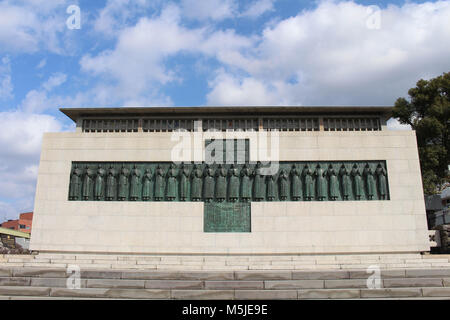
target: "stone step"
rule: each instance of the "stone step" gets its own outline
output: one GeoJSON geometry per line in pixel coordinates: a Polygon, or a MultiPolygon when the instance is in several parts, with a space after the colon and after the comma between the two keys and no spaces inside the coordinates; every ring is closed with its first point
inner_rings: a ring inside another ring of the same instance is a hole
{"type": "MultiPolygon", "coordinates": [[[[336,281],[346,279],[358,280],[359,279],[366,279],[373,273],[369,273],[365,270],[353,269],[355,270],[332,270],[310,271],[286,271],[278,270],[256,271],[183,271],[140,270],[136,271],[130,270],[98,270],[91,269],[80,271],[80,279],[113,279],[136,280],[189,280],[212,281],[242,280],[251,281],[282,280],[313,280],[336,281]]],[[[49,268],[35,267],[21,268],[15,267],[13,268],[0,268],[0,277],[1,281],[6,281],[5,278],[14,278],[16,282],[25,281],[25,278],[68,278],[67,270],[63,268],[49,268]]],[[[441,268],[439,269],[388,269],[379,271],[381,278],[387,281],[387,279],[418,278],[441,278],[447,282],[450,277],[450,268],[441,268]]]]}
{"type": "MultiPolygon", "coordinates": [[[[23,296],[0,296],[0,301],[3,300],[105,300],[105,298],[86,298],[66,297],[49,297],[23,296]]],[[[113,298],[109,298],[106,300],[123,300],[126,298],[116,298],[118,299],[113,298]]]]}
{"type": "MultiPolygon", "coordinates": [[[[319,267],[315,265],[299,265],[295,264],[291,265],[258,265],[238,266],[198,265],[200,266],[186,265],[126,265],[113,265],[107,264],[101,265],[97,264],[75,264],[82,269],[100,269],[98,268],[114,270],[120,269],[139,270],[177,270],[204,271],[217,270],[221,271],[246,270],[325,270],[332,269],[336,270],[355,269],[366,269],[373,266],[369,264],[347,265],[323,265],[319,267]]],[[[429,264],[422,263],[418,264],[389,264],[383,265],[381,264],[375,265],[382,269],[416,269],[425,268],[429,269],[450,268],[450,264],[434,263],[429,264]]],[[[74,264],[49,264],[28,263],[16,264],[4,264],[0,267],[31,267],[64,268],[74,265],[74,264]]]]}
{"type": "Polygon", "coordinates": [[[206,289],[188,289],[184,290],[174,289],[136,289],[114,288],[91,288],[71,289],[65,288],[43,287],[4,286],[0,288],[0,300],[23,299],[51,299],[55,298],[62,299],[162,299],[166,300],[171,299],[216,300],[276,300],[280,299],[284,300],[301,299],[400,299],[404,298],[427,299],[433,298],[450,299],[450,288],[421,287],[407,288],[402,288],[358,289],[352,288],[330,289],[287,289],[273,290],[253,289],[249,290],[233,289],[214,290],[206,289]]]}
{"type": "Polygon", "coordinates": [[[115,288],[117,289],[103,288],[87,288],[75,289],[61,288],[39,287],[0,286],[0,296],[24,296],[41,297],[76,298],[98,298],[107,299],[111,298],[122,299],[171,299],[171,294],[170,290],[137,289],[123,289],[115,288]]]}
{"type": "MultiPolygon", "coordinates": [[[[7,300],[105,300],[105,298],[86,298],[64,297],[45,297],[23,296],[0,296],[0,301],[7,300]]],[[[408,297],[403,298],[401,297],[396,297],[392,298],[370,298],[370,300],[450,300],[450,297],[418,297],[420,298],[408,297]]],[[[129,300],[124,298],[119,299],[111,298],[106,299],[109,300],[129,300]]],[[[361,300],[361,298],[343,298],[349,300],[361,300]]],[[[303,299],[300,296],[299,299],[303,299]]]]}
{"type": "Polygon", "coordinates": [[[340,270],[302,271],[282,271],[278,270],[254,271],[174,271],[147,270],[143,271],[125,270],[80,270],[80,289],[68,289],[68,275],[65,268],[15,268],[0,268],[0,299],[8,299],[26,297],[43,298],[92,299],[270,299],[357,299],[450,298],[450,268],[432,269],[391,269],[381,270],[381,289],[368,289],[367,279],[372,274],[360,269],[340,270]]]}
{"type": "MultiPolygon", "coordinates": [[[[222,290],[229,289],[252,290],[260,289],[273,290],[296,289],[332,289],[367,288],[367,279],[346,279],[324,280],[261,280],[257,281],[253,280],[159,280],[140,280],[118,279],[80,279],[80,288],[142,289],[178,289],[182,290],[193,289],[199,289],[222,290]]],[[[11,286],[48,287],[62,288],[66,288],[68,284],[67,278],[14,277],[0,277],[0,287],[11,286]]],[[[381,285],[385,288],[426,287],[450,287],[450,278],[391,278],[389,279],[382,279],[381,285]]]]}
{"type": "Polygon", "coordinates": [[[0,255],[0,266],[8,267],[46,267],[65,268],[71,265],[76,265],[83,269],[99,269],[166,270],[272,270],[316,270],[339,269],[365,269],[373,264],[383,269],[428,268],[435,268],[450,267],[450,262],[447,256],[441,255],[423,255],[412,253],[384,254],[312,255],[142,255],[55,253],[41,253],[29,255],[0,255]]]}
{"type": "Polygon", "coordinates": [[[298,271],[263,271],[203,272],[175,271],[85,270],[81,272],[80,289],[68,289],[67,282],[68,275],[65,269],[51,268],[0,268],[0,296],[9,297],[19,296],[34,297],[94,298],[107,299],[111,298],[138,299],[332,299],[391,298],[450,297],[450,269],[381,270],[381,289],[368,289],[367,280],[369,274],[361,270],[298,271]]]}
{"type": "Polygon", "coordinates": [[[67,274],[65,269],[57,268],[0,268],[0,299],[51,299],[55,298],[74,299],[270,299],[357,299],[450,298],[450,269],[381,270],[381,289],[368,289],[367,283],[368,273],[362,270],[292,271],[233,271],[219,272],[215,271],[203,272],[175,271],[81,270],[80,289],[69,289],[67,285],[67,274]]]}

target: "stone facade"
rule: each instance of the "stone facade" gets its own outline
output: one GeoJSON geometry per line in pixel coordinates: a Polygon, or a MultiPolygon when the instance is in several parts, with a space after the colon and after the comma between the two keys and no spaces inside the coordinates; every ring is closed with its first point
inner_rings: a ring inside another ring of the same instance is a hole
{"type": "MultiPolygon", "coordinates": [[[[319,131],[279,132],[279,161],[385,161],[389,175],[389,201],[267,202],[251,202],[251,233],[205,233],[203,226],[203,202],[120,202],[68,201],[68,194],[72,162],[170,161],[176,143],[171,132],[134,132],[86,133],[80,132],[46,133],[43,140],[35,203],[31,250],[48,251],[125,253],[232,254],[283,254],[414,252],[429,251],[428,233],[415,133],[411,131],[319,131]]],[[[255,136],[247,132],[234,133],[238,139],[250,139],[250,149],[259,152],[250,152],[250,161],[267,160],[260,157],[262,146],[258,146],[255,136]]],[[[191,145],[191,153],[199,162],[204,160],[204,140],[211,138],[204,135],[202,145],[191,145]]]]}

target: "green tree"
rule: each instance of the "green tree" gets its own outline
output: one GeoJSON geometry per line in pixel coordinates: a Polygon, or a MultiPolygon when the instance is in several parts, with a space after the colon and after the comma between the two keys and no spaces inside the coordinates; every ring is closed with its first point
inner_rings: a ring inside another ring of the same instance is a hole
{"type": "Polygon", "coordinates": [[[420,162],[421,166],[424,193],[428,195],[438,193],[444,185],[450,181],[449,178],[448,166],[450,165],[450,121],[449,117],[450,113],[450,72],[429,80],[420,80],[416,83],[416,87],[412,88],[408,91],[409,101],[404,98],[398,98],[393,109],[392,114],[401,124],[409,124],[416,131],[420,162]]]}

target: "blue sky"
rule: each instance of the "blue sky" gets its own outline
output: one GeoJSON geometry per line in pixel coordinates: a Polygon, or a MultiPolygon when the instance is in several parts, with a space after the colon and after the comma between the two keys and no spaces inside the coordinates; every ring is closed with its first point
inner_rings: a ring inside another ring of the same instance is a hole
{"type": "MultiPolygon", "coordinates": [[[[391,105],[421,78],[431,78],[450,70],[450,1],[381,1],[205,0],[153,1],[139,0],[13,0],[0,0],[0,138],[0,219],[16,217],[19,212],[32,210],[39,161],[42,132],[73,131],[73,124],[58,111],[59,107],[248,105],[391,105]],[[65,12],[70,5],[79,6],[81,15],[80,29],[69,29],[66,23],[71,14],[65,12]]],[[[393,130],[402,128],[394,120],[388,123],[393,130]]]]}

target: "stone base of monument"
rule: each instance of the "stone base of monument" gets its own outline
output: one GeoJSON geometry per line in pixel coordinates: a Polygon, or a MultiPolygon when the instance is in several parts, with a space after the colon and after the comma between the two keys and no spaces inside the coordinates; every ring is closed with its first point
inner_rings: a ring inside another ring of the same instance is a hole
{"type": "Polygon", "coordinates": [[[357,269],[364,269],[374,265],[383,269],[392,268],[421,268],[450,267],[449,255],[434,255],[414,253],[368,254],[344,254],[334,255],[330,254],[314,255],[256,255],[231,255],[174,255],[148,254],[144,255],[116,254],[54,253],[39,252],[39,254],[25,255],[0,255],[0,267],[38,267],[65,268],[71,265],[75,265],[82,269],[102,269],[107,270],[116,269],[171,270],[194,271],[203,270],[207,271],[220,270],[234,271],[241,270],[288,270],[357,269]]]}
{"type": "Polygon", "coordinates": [[[210,256],[138,255],[69,254],[41,253],[37,255],[10,255],[0,256],[0,299],[204,299],[379,299],[407,299],[450,298],[450,264],[448,255],[390,254],[382,255],[323,255],[295,256],[291,255],[267,256],[210,256]],[[79,289],[69,289],[74,276],[67,271],[77,265],[80,269],[79,289]],[[374,268],[379,267],[381,271],[379,281],[374,281],[374,268]]]}
{"type": "Polygon", "coordinates": [[[367,274],[360,270],[298,271],[214,271],[207,272],[189,271],[105,271],[87,270],[81,272],[80,289],[67,288],[66,270],[58,268],[14,268],[12,269],[0,269],[0,299],[27,299],[31,298],[44,299],[156,299],[306,299],[386,299],[391,298],[400,299],[450,298],[450,269],[398,269],[382,270],[381,275],[382,280],[379,288],[369,289],[367,283],[367,274]]]}

